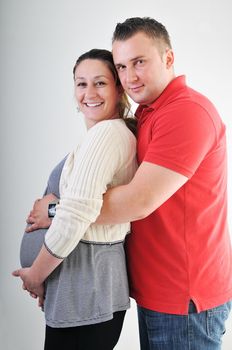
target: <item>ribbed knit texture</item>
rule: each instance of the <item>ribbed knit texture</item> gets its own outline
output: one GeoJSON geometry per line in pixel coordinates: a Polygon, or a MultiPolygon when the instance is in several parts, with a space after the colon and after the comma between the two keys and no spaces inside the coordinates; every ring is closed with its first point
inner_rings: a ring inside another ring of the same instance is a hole
{"type": "Polygon", "coordinates": [[[136,140],[134,136],[125,124],[123,120],[115,119],[100,122],[90,129],[83,143],[77,149],[70,153],[65,163],[61,177],[60,184],[60,191],[61,197],[60,204],[57,208],[56,215],[45,237],[45,245],[52,254],[61,258],[68,256],[73,250],[81,239],[88,241],[103,243],[108,243],[120,241],[124,239],[130,228],[129,223],[113,225],[99,225],[93,224],[100,213],[103,201],[103,194],[111,187],[128,183],[132,178],[136,170],[136,140]]]}

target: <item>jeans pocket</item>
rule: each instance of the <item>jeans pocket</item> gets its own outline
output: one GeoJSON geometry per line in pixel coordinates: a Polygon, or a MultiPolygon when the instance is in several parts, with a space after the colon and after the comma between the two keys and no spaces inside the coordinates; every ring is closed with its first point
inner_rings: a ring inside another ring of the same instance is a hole
{"type": "Polygon", "coordinates": [[[212,309],[207,310],[207,329],[208,335],[210,338],[215,340],[219,342],[221,341],[221,338],[225,332],[225,322],[227,319],[229,315],[231,307],[231,302],[229,302],[212,309]]]}

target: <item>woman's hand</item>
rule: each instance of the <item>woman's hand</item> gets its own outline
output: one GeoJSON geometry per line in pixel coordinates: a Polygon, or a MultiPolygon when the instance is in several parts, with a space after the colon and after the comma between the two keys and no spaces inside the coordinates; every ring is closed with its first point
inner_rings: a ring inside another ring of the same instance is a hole
{"type": "Polygon", "coordinates": [[[31,268],[22,268],[12,272],[12,275],[16,277],[20,277],[23,283],[22,284],[22,288],[27,291],[29,292],[30,296],[34,298],[38,298],[38,307],[42,307],[44,303],[44,284],[37,281],[36,281],[31,272],[31,268]]]}
{"type": "Polygon", "coordinates": [[[53,201],[59,199],[53,194],[49,194],[40,199],[37,199],[34,203],[32,211],[29,214],[27,220],[26,220],[28,224],[30,224],[26,229],[25,231],[29,233],[35,230],[43,228],[48,228],[51,224],[52,220],[48,216],[48,204],[52,202],[53,201]]]}
{"type": "Polygon", "coordinates": [[[12,275],[16,277],[20,277],[23,283],[22,287],[29,292],[31,296],[39,298],[39,303],[42,303],[44,298],[44,286],[43,284],[47,277],[62,263],[64,259],[53,256],[47,249],[44,244],[38,255],[34,261],[31,267],[27,268],[23,268],[13,271],[12,275]]]}

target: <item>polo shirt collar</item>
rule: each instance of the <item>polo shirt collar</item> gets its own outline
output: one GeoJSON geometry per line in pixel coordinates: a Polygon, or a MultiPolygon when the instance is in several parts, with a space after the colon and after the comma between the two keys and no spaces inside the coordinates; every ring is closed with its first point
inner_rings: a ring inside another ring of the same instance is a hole
{"type": "Polygon", "coordinates": [[[184,75],[182,75],[173,79],[167,86],[163,91],[159,97],[150,105],[149,106],[145,105],[139,105],[135,113],[136,117],[140,119],[148,112],[157,110],[168,100],[170,96],[178,90],[186,86],[186,79],[184,75]]]}

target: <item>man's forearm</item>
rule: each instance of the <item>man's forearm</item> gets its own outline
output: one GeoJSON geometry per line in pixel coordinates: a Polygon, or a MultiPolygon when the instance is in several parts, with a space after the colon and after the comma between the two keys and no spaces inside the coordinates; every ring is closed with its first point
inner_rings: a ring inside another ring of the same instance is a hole
{"type": "Polygon", "coordinates": [[[145,205],[143,206],[141,202],[141,198],[138,198],[137,194],[132,191],[129,185],[122,185],[124,186],[119,186],[108,190],[104,196],[103,204],[100,215],[97,219],[96,223],[103,225],[114,224],[118,224],[128,222],[130,222],[141,219],[147,216],[148,214],[145,209],[146,209],[145,205]]]}
{"type": "Polygon", "coordinates": [[[169,169],[147,162],[143,162],[140,166],[131,182],[126,185],[116,187],[108,190],[104,196],[103,205],[101,213],[96,222],[96,223],[105,225],[110,224],[116,224],[138,220],[145,218],[153,212],[175,193],[188,179],[188,178],[169,169]]]}

